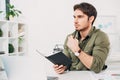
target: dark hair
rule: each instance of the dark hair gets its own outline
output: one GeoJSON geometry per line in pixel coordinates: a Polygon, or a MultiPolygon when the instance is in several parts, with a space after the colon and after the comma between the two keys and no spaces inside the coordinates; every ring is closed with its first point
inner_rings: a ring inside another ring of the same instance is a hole
{"type": "Polygon", "coordinates": [[[94,16],[94,19],[92,23],[93,24],[96,18],[97,14],[96,8],[92,5],[88,3],[84,2],[79,4],[74,5],[73,9],[74,7],[74,11],[77,9],[81,10],[82,12],[88,16],[88,18],[92,16],[94,16]]]}

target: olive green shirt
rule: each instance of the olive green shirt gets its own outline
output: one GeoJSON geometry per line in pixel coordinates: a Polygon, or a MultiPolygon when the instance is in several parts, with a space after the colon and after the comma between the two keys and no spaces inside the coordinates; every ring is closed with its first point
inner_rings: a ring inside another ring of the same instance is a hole
{"type": "Polygon", "coordinates": [[[97,73],[101,71],[105,63],[105,61],[108,55],[109,51],[109,47],[110,45],[109,40],[107,34],[103,32],[99,29],[97,29],[94,27],[92,27],[89,33],[84,40],[80,41],[81,36],[80,35],[77,31],[76,33],[76,31],[71,34],[69,34],[74,36],[75,34],[75,38],[77,38],[79,42],[79,46],[81,50],[90,55],[93,56],[93,61],[90,69],[87,68],[80,60],[77,56],[75,56],[73,52],[68,48],[66,44],[67,44],[68,37],[69,35],[68,35],[64,44],[64,54],[72,60],[72,64],[70,68],[70,70],[89,70],[93,71],[97,73]]]}

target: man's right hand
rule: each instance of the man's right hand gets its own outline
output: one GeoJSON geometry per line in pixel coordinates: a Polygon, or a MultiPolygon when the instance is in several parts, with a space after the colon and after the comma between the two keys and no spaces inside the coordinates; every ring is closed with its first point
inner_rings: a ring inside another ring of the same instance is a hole
{"type": "Polygon", "coordinates": [[[60,74],[64,73],[67,67],[62,65],[54,65],[53,67],[56,73],[60,74]]]}

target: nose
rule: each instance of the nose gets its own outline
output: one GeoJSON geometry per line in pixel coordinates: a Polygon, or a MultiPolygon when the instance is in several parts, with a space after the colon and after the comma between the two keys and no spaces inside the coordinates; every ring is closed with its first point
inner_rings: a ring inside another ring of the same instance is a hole
{"type": "Polygon", "coordinates": [[[78,18],[74,18],[74,23],[77,24],[78,22],[78,18]]]}

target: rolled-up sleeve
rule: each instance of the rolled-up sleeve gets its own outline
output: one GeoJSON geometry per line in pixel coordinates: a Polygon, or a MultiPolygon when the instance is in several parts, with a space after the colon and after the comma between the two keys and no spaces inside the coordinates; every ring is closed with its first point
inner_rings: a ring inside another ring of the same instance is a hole
{"type": "Polygon", "coordinates": [[[95,73],[99,73],[102,69],[105,63],[105,61],[108,55],[109,51],[109,47],[110,43],[108,37],[105,33],[99,33],[97,39],[96,37],[95,43],[92,54],[93,58],[93,60],[90,70],[94,71],[95,73]]]}

